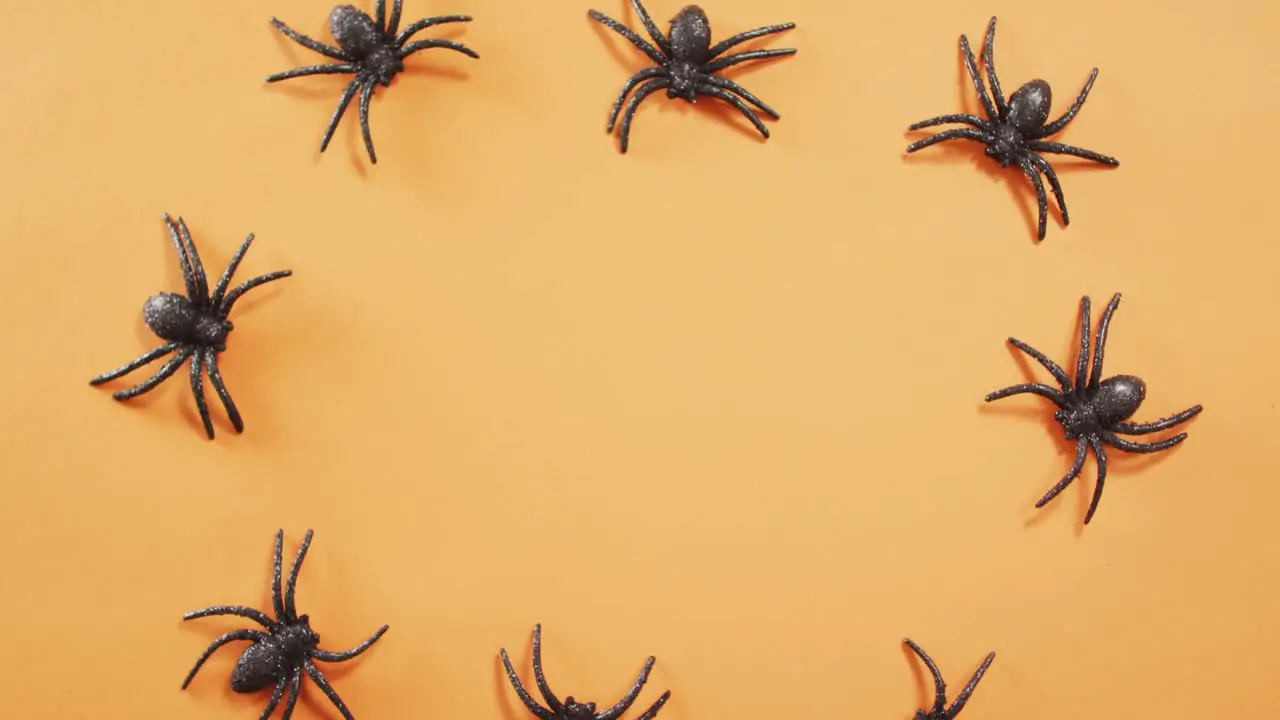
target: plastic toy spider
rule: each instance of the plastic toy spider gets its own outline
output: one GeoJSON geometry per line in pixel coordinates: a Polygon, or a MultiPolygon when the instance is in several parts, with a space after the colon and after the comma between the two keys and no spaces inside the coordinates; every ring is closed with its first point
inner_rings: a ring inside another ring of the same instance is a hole
{"type": "Polygon", "coordinates": [[[369,106],[374,91],[378,85],[389,87],[393,78],[404,69],[404,60],[413,53],[430,48],[448,48],[478,60],[479,54],[460,44],[443,38],[408,42],[417,33],[432,26],[449,23],[470,22],[473,18],[463,15],[443,16],[423,19],[413,23],[397,34],[401,16],[402,0],[393,0],[390,18],[386,16],[385,0],[376,0],[375,19],[351,5],[341,5],[332,9],[329,20],[331,32],[340,48],[330,47],[296,32],[277,19],[271,18],[271,24],[287,37],[305,47],[340,62],[298,68],[269,76],[266,81],[270,83],[298,77],[322,74],[354,74],[355,78],[347,85],[322,139],[320,151],[325,151],[339,122],[356,93],[360,91],[359,114],[363,139],[371,163],[377,163],[369,126],[369,106]]]}
{"type": "Polygon", "coordinates": [[[234,641],[250,641],[231,672],[230,685],[233,692],[247,694],[273,687],[272,695],[261,715],[264,720],[272,714],[288,689],[288,695],[282,715],[282,720],[289,720],[299,697],[303,672],[309,676],[347,720],[353,720],[353,716],[313,661],[344,662],[361,655],[390,628],[385,625],[355,648],[338,654],[319,649],[320,636],[311,629],[307,614],[298,615],[295,606],[295,590],[300,568],[314,534],[309,528],[299,548],[282,596],[281,588],[283,531],[277,531],[275,542],[272,600],[275,620],[255,609],[241,606],[217,606],[187,613],[182,619],[188,620],[217,615],[233,615],[253,620],[265,628],[266,632],[248,629],[235,630],[218,637],[201,655],[181,685],[185,690],[205,661],[222,646],[234,641]]]}
{"type": "Polygon", "coordinates": [[[1043,240],[1046,234],[1047,200],[1040,173],[1047,178],[1060,211],[1063,227],[1070,223],[1062,188],[1053,167],[1037,152],[1070,155],[1113,167],[1120,165],[1117,159],[1073,146],[1043,140],[1064,129],[1080,110],[1098,74],[1098,69],[1094,68],[1078,97],[1061,117],[1047,124],[1052,96],[1050,85],[1044,80],[1034,79],[1021,86],[1005,101],[994,66],[993,51],[996,17],[991,17],[985,39],[984,62],[991,91],[990,97],[983,85],[967,38],[961,34],[960,45],[964,61],[986,115],[986,119],[970,114],[952,114],[939,116],[913,124],[908,129],[912,131],[943,124],[962,123],[973,127],[949,129],[909,145],[906,150],[909,154],[941,142],[960,139],[976,141],[986,145],[985,153],[1002,167],[1017,166],[1032,182],[1037,196],[1038,212],[1038,239],[1043,240]]]}
{"type": "MultiPolygon", "coordinates": [[[[510,682],[524,705],[541,720],[615,720],[630,708],[640,693],[656,661],[652,656],[648,658],[643,669],[626,696],[609,709],[597,713],[595,702],[578,703],[573,696],[567,696],[562,703],[548,686],[543,671],[541,660],[541,635],[540,624],[536,624],[533,633],[533,665],[535,681],[541,694],[550,708],[541,707],[529,694],[519,679],[504,648],[500,650],[500,656],[510,682]]],[[[636,720],[652,720],[670,697],[670,690],[666,692],[636,720]]]]}
{"type": "Polygon", "coordinates": [[[935,687],[935,700],[930,710],[917,709],[913,720],[953,720],[962,710],[995,657],[995,652],[989,653],[980,666],[949,708],[946,707],[946,686],[939,670],[933,660],[915,643],[909,639],[904,639],[906,644],[925,664],[931,673],[935,687]]]}
{"type": "Polygon", "coordinates": [[[648,56],[657,65],[640,71],[627,80],[612,108],[606,130],[611,134],[628,93],[636,91],[623,114],[620,132],[620,151],[627,153],[632,120],[641,102],[650,95],[665,88],[669,99],[680,98],[695,104],[699,95],[717,98],[731,105],[744,115],[766,140],[770,132],[747,102],[775,119],[780,119],[779,114],[735,82],[713,74],[746,61],[796,54],[796,49],[755,50],[724,56],[726,51],[744,42],[795,28],[795,23],[767,26],[734,35],[712,46],[710,25],[706,13],[696,5],[685,6],[671,19],[669,35],[663,36],[639,0],[631,0],[634,10],[657,47],[652,45],[631,30],[595,10],[589,11],[589,17],[619,34],[648,56]]]}
{"type": "Polygon", "coordinates": [[[1053,416],[1063,427],[1065,439],[1076,441],[1076,457],[1068,473],[1034,505],[1040,509],[1065,489],[1081,473],[1089,448],[1094,452],[1098,470],[1094,493],[1084,520],[1087,526],[1097,509],[1107,476],[1107,457],[1104,444],[1129,453],[1152,453],[1168,449],[1184,441],[1188,436],[1184,431],[1159,442],[1140,443],[1121,438],[1119,434],[1142,435],[1166,430],[1189,420],[1202,412],[1202,406],[1196,405],[1175,415],[1149,423],[1131,423],[1126,421],[1138,410],[1146,395],[1146,386],[1141,378],[1128,374],[1102,379],[1104,351],[1111,319],[1121,299],[1120,293],[1116,293],[1103,312],[1097,331],[1090,370],[1090,298],[1084,295],[1080,302],[1080,343],[1074,384],[1063,369],[1039,351],[1012,337],[1007,341],[1038,362],[1052,374],[1061,389],[1038,383],[1024,383],[989,393],[984,400],[990,402],[1017,394],[1030,393],[1049,399],[1059,408],[1053,416]]]}
{"type": "Polygon", "coordinates": [[[206,370],[236,432],[244,432],[243,420],[224,383],[218,367],[217,355],[226,350],[226,339],[235,326],[227,319],[236,302],[249,290],[269,282],[291,276],[292,270],[282,270],[256,277],[228,290],[228,284],[254,238],[250,233],[233,257],[212,292],[208,288],[205,271],[185,222],[180,216],[176,225],[167,213],[162,216],[178,254],[187,296],[164,292],[150,297],[143,306],[142,312],[145,323],[157,336],[168,342],[125,365],[91,380],[90,385],[96,386],[123,376],[160,358],[176,352],[153,376],[140,384],[113,394],[115,400],[124,401],[149,392],[174,374],[186,360],[191,359],[190,383],[207,438],[213,439],[215,435],[203,390],[202,372],[206,370]]]}

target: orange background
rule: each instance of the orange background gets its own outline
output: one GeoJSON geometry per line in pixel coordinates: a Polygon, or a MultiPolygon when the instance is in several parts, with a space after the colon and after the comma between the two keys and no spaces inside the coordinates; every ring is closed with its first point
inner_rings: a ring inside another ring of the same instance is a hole
{"type": "MultiPolygon", "coordinates": [[[[587,3],[408,0],[404,18],[470,12],[477,21],[423,34],[461,40],[483,58],[425,51],[372,105],[377,167],[364,158],[353,105],[327,154],[316,150],[345,79],[319,76],[266,87],[265,75],[322,60],[269,28],[271,15],[327,43],[328,4],[314,0],[115,3],[9,3],[0,44],[6,75],[0,263],[5,499],[0,511],[0,695],[10,718],[256,718],[268,695],[233,696],[226,680],[241,644],[219,651],[186,693],[178,685],[202,649],[239,619],[179,620],[184,611],[222,602],[266,607],[272,533],[284,527],[290,556],[308,526],[316,531],[298,599],[330,649],[347,649],[385,622],[392,629],[369,654],[327,672],[357,718],[529,718],[499,672],[498,649],[506,646],[528,681],[531,626],[543,622],[548,676],[558,692],[611,705],[652,652],[659,662],[630,719],[671,688],[661,719],[908,718],[931,691],[900,639],[917,639],[958,691],[989,649],[998,655],[962,720],[1280,717],[1275,683],[1280,542],[1276,540],[1277,235],[1273,221],[1278,18],[1274,3],[964,3],[706,2],[717,38],[776,21],[800,25],[765,46],[800,48],[797,56],[731,73],[783,115],[765,144],[729,108],[651,98],[638,115],[628,156],[602,131],[612,99],[644,57],[586,18],[587,3]],[[1080,295],[1092,295],[1097,315],[1113,291],[1125,293],[1106,352],[1108,373],[1140,373],[1150,387],[1139,421],[1204,403],[1184,445],[1153,460],[1113,453],[1111,478],[1094,523],[1080,531],[1094,469],[1041,513],[1031,508],[1072,459],[1042,400],[1026,397],[983,408],[982,395],[1028,376],[1004,343],[1010,333],[1070,364],[1080,295]],[[1060,114],[1096,64],[1102,72],[1083,111],[1060,139],[1120,158],[1115,171],[1056,158],[1074,223],[1033,242],[1034,199],[1020,172],[998,172],[970,145],[903,158],[909,122],[977,106],[956,50],[962,32],[979,48],[990,11],[1001,17],[995,55],[1007,93],[1034,76],[1053,82],[1060,114]],[[238,278],[291,267],[294,277],[253,292],[238,308],[222,371],[249,427],[237,437],[210,392],[218,439],[203,440],[184,371],[148,397],[122,406],[86,381],[158,345],[138,316],[148,295],[182,288],[161,212],[186,218],[211,275],[219,274],[247,232],[258,235],[238,278]]],[[[296,718],[339,717],[309,682],[296,718]]],[[[649,9],[664,28],[680,4],[654,0],[649,9]]],[[[622,1],[594,7],[639,28],[622,1]]]]}

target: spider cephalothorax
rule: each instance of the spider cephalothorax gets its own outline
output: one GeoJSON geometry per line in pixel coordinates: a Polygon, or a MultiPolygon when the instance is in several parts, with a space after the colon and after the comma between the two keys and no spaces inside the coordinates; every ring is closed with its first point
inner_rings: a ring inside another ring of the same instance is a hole
{"type": "Polygon", "coordinates": [[[950,707],[947,707],[946,685],[936,664],[916,643],[909,639],[904,639],[905,644],[924,662],[931,674],[935,687],[935,701],[929,710],[917,709],[913,720],[953,720],[962,710],[985,673],[995,658],[995,652],[990,652],[950,707]]]}
{"type": "Polygon", "coordinates": [[[243,420],[222,380],[216,356],[226,350],[226,338],[235,326],[227,319],[236,301],[254,287],[292,275],[291,271],[283,270],[256,277],[228,290],[231,279],[255,236],[250,233],[233,257],[211,294],[203,266],[185,222],[180,216],[176,225],[167,213],[164,219],[177,252],[187,294],[160,293],[147,300],[142,312],[145,323],[159,337],[168,342],[121,367],[92,379],[89,384],[96,386],[120,377],[169,354],[176,353],[157,373],[137,386],[114,393],[115,400],[123,401],[146,393],[173,375],[186,360],[191,359],[191,387],[206,434],[211,440],[215,435],[203,390],[203,374],[206,370],[235,430],[243,433],[243,420]]]}
{"type": "Polygon", "coordinates": [[[1049,399],[1059,408],[1053,415],[1063,428],[1065,438],[1076,442],[1076,457],[1068,473],[1035,504],[1040,509],[1065,489],[1081,472],[1089,450],[1094,452],[1098,470],[1094,492],[1083,523],[1089,523],[1097,509],[1107,475],[1107,457],[1104,444],[1129,453],[1152,453],[1173,447],[1186,439],[1187,434],[1182,432],[1157,442],[1139,443],[1119,437],[1120,434],[1143,435],[1170,429],[1198,415],[1204,408],[1196,405],[1175,415],[1148,423],[1127,422],[1136,412],[1145,398],[1146,386],[1141,378],[1127,374],[1102,379],[1105,344],[1111,319],[1122,297],[1117,292],[1103,312],[1094,341],[1090,368],[1090,298],[1084,295],[1080,302],[1080,342],[1074,382],[1060,366],[1039,351],[1012,337],[1007,341],[1049,370],[1061,389],[1038,383],[1024,383],[989,393],[984,400],[988,402],[1018,394],[1030,393],[1049,399]]]}
{"type": "Polygon", "coordinates": [[[340,120],[358,90],[360,91],[359,112],[363,140],[371,162],[377,162],[368,121],[370,100],[377,86],[389,87],[393,78],[404,69],[404,58],[426,48],[447,48],[475,58],[479,57],[477,53],[456,42],[440,39],[409,41],[417,32],[436,25],[471,21],[472,17],[461,15],[433,17],[414,22],[398,33],[403,0],[394,0],[389,19],[386,15],[385,0],[376,0],[375,19],[353,5],[339,5],[332,10],[329,18],[330,30],[339,47],[335,48],[320,43],[293,30],[273,17],[271,22],[280,32],[301,45],[340,62],[298,68],[269,76],[266,82],[274,82],[304,76],[323,74],[355,74],[342,95],[321,142],[320,151],[325,151],[340,120]]]}
{"type": "Polygon", "coordinates": [[[627,151],[632,120],[640,103],[652,93],[665,89],[669,98],[680,98],[692,103],[701,95],[717,98],[733,106],[747,118],[764,138],[769,138],[769,130],[746,102],[777,120],[780,115],[734,81],[714,74],[745,61],[796,54],[796,49],[755,50],[724,56],[726,51],[746,41],[795,28],[794,22],[769,26],[737,34],[712,45],[710,24],[705,12],[696,5],[685,6],[671,19],[669,35],[664,36],[639,0],[631,0],[633,8],[656,47],[625,26],[595,10],[589,12],[590,17],[621,35],[649,57],[657,65],[639,71],[627,81],[612,107],[606,131],[611,134],[628,94],[635,92],[623,115],[619,134],[621,153],[627,151]]]}
{"type": "Polygon", "coordinates": [[[275,543],[272,596],[275,619],[253,608],[240,606],[217,606],[187,613],[182,619],[188,620],[217,615],[235,615],[255,621],[267,631],[243,629],[229,632],[215,639],[199,658],[181,685],[186,688],[206,660],[223,645],[235,641],[247,641],[251,643],[242,653],[231,674],[230,687],[237,693],[252,693],[272,687],[272,695],[261,715],[263,720],[271,715],[288,692],[281,720],[289,720],[299,698],[303,673],[313,680],[347,720],[353,720],[352,714],[314,662],[343,662],[360,655],[376,642],[389,628],[385,625],[358,646],[345,652],[335,653],[319,649],[320,636],[311,629],[308,616],[296,614],[295,592],[299,571],[314,533],[308,530],[299,548],[283,593],[281,587],[283,543],[283,531],[277,531],[275,543]]]}
{"type": "MultiPolygon", "coordinates": [[[[627,695],[610,708],[600,712],[596,712],[596,702],[579,703],[573,696],[568,696],[562,701],[551,691],[544,675],[541,659],[541,632],[539,623],[533,630],[533,665],[535,681],[542,696],[549,707],[542,707],[529,694],[518,677],[505,650],[500,648],[500,656],[510,682],[524,705],[541,720],[615,720],[630,708],[643,688],[656,661],[652,656],[647,659],[644,667],[627,695]]],[[[670,696],[670,691],[666,692],[640,716],[636,720],[653,720],[670,696]]]]}
{"type": "Polygon", "coordinates": [[[908,154],[943,141],[962,139],[980,142],[986,146],[985,153],[1003,167],[1017,166],[1031,181],[1036,191],[1038,208],[1038,239],[1044,240],[1047,224],[1047,198],[1040,174],[1047,178],[1059,208],[1064,228],[1070,222],[1062,188],[1054,169],[1038,152],[1070,155],[1113,167],[1120,165],[1116,159],[1073,146],[1043,140],[1063,130],[1081,109],[1099,71],[1094,68],[1076,100],[1062,116],[1048,123],[1052,95],[1049,83],[1036,78],[1021,86],[1005,99],[993,64],[993,49],[996,20],[993,16],[987,29],[983,59],[990,87],[990,97],[984,86],[967,38],[961,34],[960,45],[966,68],[973,82],[985,113],[985,118],[970,114],[949,114],[918,122],[908,128],[912,131],[943,124],[958,123],[973,127],[946,130],[907,146],[908,154]]]}

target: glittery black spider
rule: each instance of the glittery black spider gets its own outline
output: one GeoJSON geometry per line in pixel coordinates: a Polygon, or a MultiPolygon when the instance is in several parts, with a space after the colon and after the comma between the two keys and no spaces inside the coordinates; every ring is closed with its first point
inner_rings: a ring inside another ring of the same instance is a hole
{"type": "Polygon", "coordinates": [[[652,45],[631,30],[595,10],[589,11],[589,17],[619,34],[648,56],[657,65],[640,71],[626,82],[612,108],[606,131],[611,134],[628,93],[636,90],[623,115],[620,131],[620,147],[622,154],[627,151],[632,120],[640,103],[651,94],[665,88],[669,98],[681,98],[693,104],[699,95],[717,98],[735,107],[750,121],[766,140],[770,132],[757,115],[743,100],[777,120],[780,115],[734,81],[713,74],[746,61],[796,54],[796,49],[756,50],[723,56],[726,51],[746,41],[792,29],[796,24],[788,23],[763,27],[729,37],[712,46],[710,25],[706,13],[696,5],[687,5],[671,19],[669,34],[664,37],[639,0],[631,0],[634,10],[657,47],[652,45]]]}
{"type": "Polygon", "coordinates": [[[917,709],[913,720],[953,720],[962,710],[985,673],[995,658],[995,652],[989,653],[980,666],[949,708],[947,706],[946,685],[934,661],[915,643],[909,639],[904,639],[905,643],[925,664],[931,673],[935,687],[935,701],[929,710],[917,709]]]}
{"type": "MultiPolygon", "coordinates": [[[[544,675],[541,660],[541,631],[538,623],[533,630],[533,665],[535,681],[541,694],[550,708],[542,707],[532,698],[519,679],[504,648],[500,650],[500,656],[510,682],[524,705],[541,720],[615,720],[628,710],[638,697],[656,661],[652,656],[648,658],[643,669],[626,696],[609,709],[597,712],[595,702],[578,703],[573,696],[566,696],[563,702],[550,690],[544,675]]],[[[641,715],[636,720],[652,720],[670,697],[670,691],[666,691],[660,698],[641,715]]]]}
{"type": "Polygon", "coordinates": [[[261,715],[262,720],[266,720],[280,703],[287,689],[289,695],[282,714],[282,720],[289,720],[300,695],[302,673],[308,675],[338,709],[345,720],[353,720],[353,715],[313,661],[344,662],[361,655],[390,628],[385,625],[358,646],[345,652],[335,653],[319,649],[320,636],[310,628],[308,614],[298,615],[295,606],[295,590],[299,572],[313,535],[309,528],[299,548],[282,596],[281,588],[283,532],[277,531],[275,542],[272,600],[275,620],[254,608],[239,606],[219,606],[188,612],[182,619],[188,620],[217,615],[234,615],[253,620],[265,628],[266,632],[248,629],[235,630],[218,637],[201,655],[181,685],[187,687],[205,661],[222,646],[234,641],[248,641],[252,643],[244,650],[231,673],[230,686],[234,692],[246,694],[273,687],[272,695],[261,715]]]}
{"type": "Polygon", "coordinates": [[[1094,451],[1098,470],[1095,489],[1083,524],[1089,524],[1099,504],[1107,474],[1107,457],[1104,444],[1129,453],[1153,453],[1173,447],[1188,438],[1185,431],[1154,443],[1138,443],[1122,438],[1117,434],[1142,435],[1167,430],[1198,415],[1204,408],[1196,405],[1175,415],[1148,423],[1126,422],[1139,408],[1145,397],[1146,385],[1140,377],[1125,374],[1102,379],[1104,351],[1111,318],[1121,299],[1121,293],[1116,293],[1103,312],[1094,342],[1092,365],[1090,369],[1090,298],[1084,295],[1080,302],[1080,342],[1074,384],[1063,369],[1046,356],[1023,342],[1011,337],[1008,342],[1038,362],[1052,374],[1061,389],[1038,383],[1024,383],[989,393],[984,400],[988,402],[1018,394],[1028,393],[1047,398],[1059,406],[1053,417],[1062,425],[1065,439],[1076,441],[1076,457],[1068,473],[1035,504],[1040,509],[1065,489],[1081,472],[1090,448],[1094,451]]]}
{"type": "Polygon", "coordinates": [[[256,277],[228,290],[228,284],[254,238],[250,233],[230,262],[211,294],[204,269],[191,236],[182,218],[175,224],[167,213],[163,217],[178,255],[186,289],[186,296],[167,292],[158,294],[146,300],[142,312],[145,323],[158,336],[168,342],[125,365],[91,380],[89,384],[96,386],[120,377],[171,353],[177,353],[154,375],[139,385],[113,394],[115,400],[124,401],[148,392],[173,375],[186,360],[191,359],[191,387],[206,434],[211,440],[215,436],[203,390],[202,373],[205,369],[237,433],[243,432],[244,422],[223,382],[216,357],[226,349],[226,338],[235,326],[227,319],[235,303],[248,291],[260,285],[290,276],[293,271],[283,270],[256,277]]]}
{"type": "Polygon", "coordinates": [[[993,63],[993,48],[996,18],[992,16],[985,37],[984,62],[991,91],[989,96],[980,76],[967,38],[961,34],[960,45],[964,61],[986,115],[986,119],[970,114],[949,114],[918,122],[908,128],[912,131],[947,123],[962,123],[973,127],[946,130],[909,145],[905,151],[911,153],[937,143],[960,139],[977,141],[986,145],[985,153],[1002,167],[1017,166],[1033,182],[1038,202],[1038,239],[1043,240],[1046,234],[1047,201],[1044,186],[1039,176],[1042,172],[1048,180],[1060,211],[1064,228],[1069,224],[1069,217],[1062,189],[1054,169],[1039,153],[1053,153],[1074,156],[1113,167],[1119,166],[1119,160],[1084,149],[1043,139],[1062,131],[1080,110],[1097,76],[1098,69],[1094,68],[1078,97],[1066,112],[1056,120],[1048,122],[1052,95],[1050,85],[1044,80],[1034,79],[1021,86],[1005,101],[993,63]]]}
{"type": "Polygon", "coordinates": [[[432,26],[449,23],[470,22],[473,18],[463,15],[442,16],[422,19],[409,25],[397,34],[401,16],[402,0],[393,0],[390,18],[386,17],[385,0],[376,0],[375,19],[352,5],[337,5],[331,12],[329,20],[331,32],[339,47],[335,48],[320,43],[293,30],[277,19],[272,17],[271,24],[286,36],[305,47],[340,62],[298,68],[272,75],[266,81],[273,82],[304,76],[323,74],[354,74],[355,78],[347,85],[322,139],[320,151],[325,151],[341,118],[358,90],[360,91],[359,113],[364,144],[372,164],[377,162],[368,121],[370,100],[377,86],[389,87],[393,78],[404,69],[404,61],[409,55],[428,48],[447,48],[477,59],[480,55],[461,44],[443,39],[408,41],[417,33],[432,26]]]}

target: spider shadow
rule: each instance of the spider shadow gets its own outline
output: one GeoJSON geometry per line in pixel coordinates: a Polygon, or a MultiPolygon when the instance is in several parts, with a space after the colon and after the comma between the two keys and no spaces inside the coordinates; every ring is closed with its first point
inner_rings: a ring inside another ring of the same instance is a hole
{"type": "MultiPolygon", "coordinates": [[[[526,709],[522,703],[512,699],[515,694],[505,671],[500,655],[495,654],[494,671],[495,691],[499,698],[500,710],[503,720],[523,720],[526,709]]],[[[532,636],[527,640],[525,657],[532,657],[532,636]]],[[[521,676],[520,680],[527,688],[532,686],[531,679],[521,676]]],[[[523,668],[525,663],[516,664],[513,658],[513,665],[518,668],[523,668]]],[[[516,672],[520,676],[520,669],[516,672]]]]}

